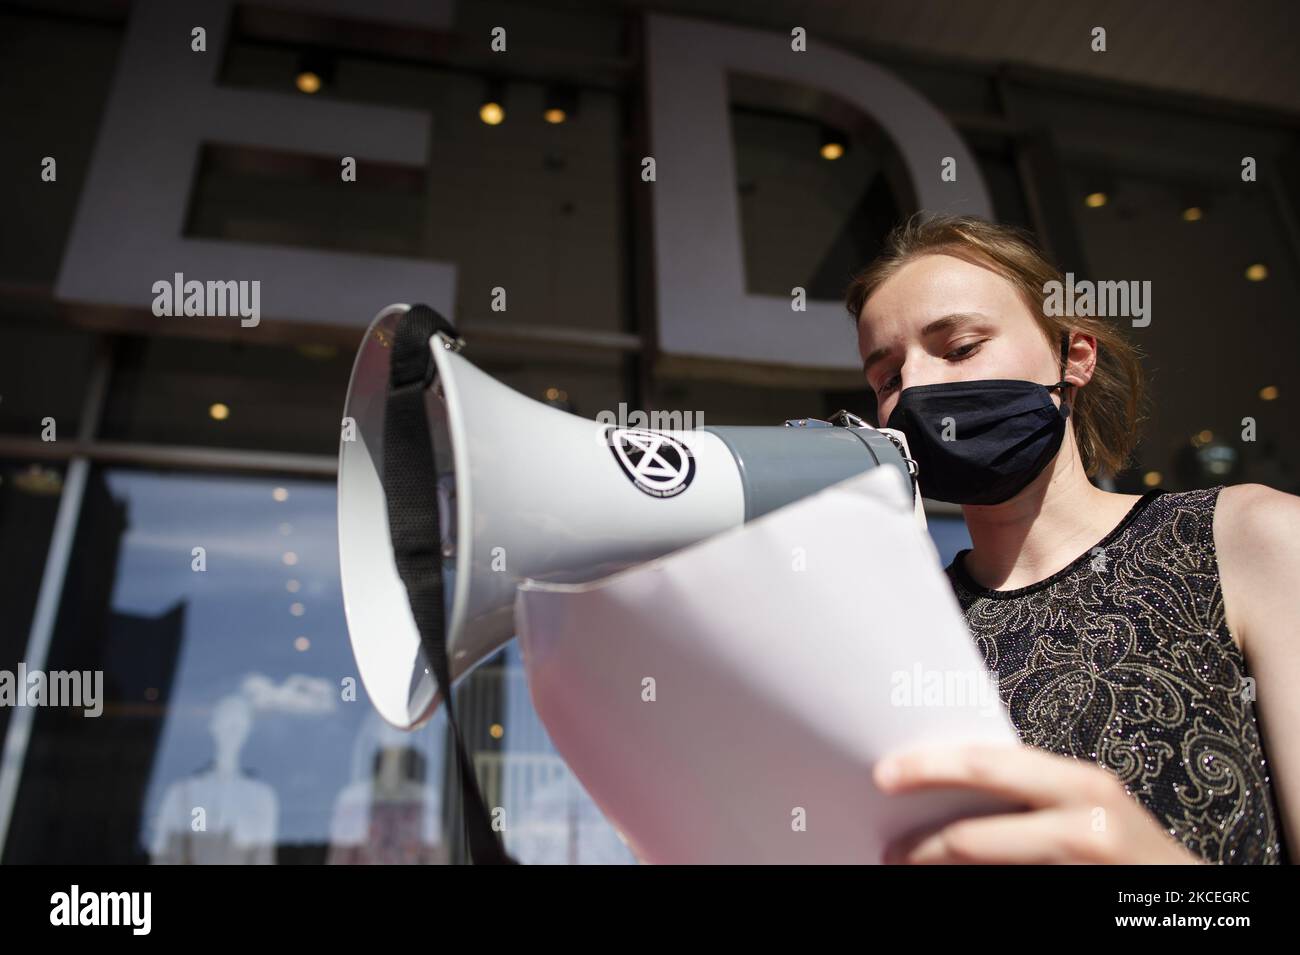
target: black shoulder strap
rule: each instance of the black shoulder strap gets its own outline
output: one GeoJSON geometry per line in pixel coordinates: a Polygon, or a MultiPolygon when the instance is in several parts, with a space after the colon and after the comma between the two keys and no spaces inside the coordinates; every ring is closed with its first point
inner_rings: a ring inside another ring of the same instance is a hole
{"type": "Polygon", "coordinates": [[[1062,380],[1052,387],[1060,387],[1061,403],[1060,409],[1062,418],[1068,418],[1072,409],[1072,402],[1069,397],[1077,394],[1077,387],[1064,379],[1068,369],[1068,358],[1071,334],[1068,330],[1062,332],[1062,350],[1061,354],[1062,370],[1062,380]]]}
{"type": "Polygon", "coordinates": [[[436,490],[437,480],[434,449],[425,406],[425,392],[436,372],[428,341],[439,330],[457,337],[452,323],[430,307],[416,304],[399,321],[392,347],[383,439],[383,481],[391,536],[397,568],[404,583],[427,663],[432,667],[454,739],[471,862],[481,864],[516,864],[492,829],[473,767],[464,747],[453,704],[446,636],[443,577],[442,538],[436,490]]]}

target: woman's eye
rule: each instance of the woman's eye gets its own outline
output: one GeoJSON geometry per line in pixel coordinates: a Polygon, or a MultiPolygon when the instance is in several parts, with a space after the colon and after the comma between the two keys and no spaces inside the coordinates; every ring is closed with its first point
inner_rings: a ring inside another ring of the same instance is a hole
{"type": "MultiPolygon", "coordinates": [[[[981,339],[957,347],[948,353],[945,357],[954,361],[961,361],[972,356],[983,343],[981,339]]],[[[877,395],[883,395],[897,387],[898,374],[895,374],[883,382],[877,390],[877,395]]]]}

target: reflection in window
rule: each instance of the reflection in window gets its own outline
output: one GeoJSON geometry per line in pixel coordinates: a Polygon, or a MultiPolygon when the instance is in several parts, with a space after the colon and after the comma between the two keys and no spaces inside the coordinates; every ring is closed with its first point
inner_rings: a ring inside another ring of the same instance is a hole
{"type": "MultiPolygon", "coordinates": [[[[19,662],[24,658],[52,532],[61,497],[64,476],[62,466],[32,462],[0,460],[0,567],[4,568],[0,580],[0,670],[16,674],[19,662]]],[[[10,706],[0,706],[0,743],[4,741],[11,713],[10,706]]]]}
{"type": "Polygon", "coordinates": [[[240,756],[254,725],[254,709],[250,701],[238,693],[223,697],[213,708],[209,724],[214,752],[212,761],[201,770],[169,783],[154,819],[154,832],[150,852],[153,862],[161,864],[268,864],[274,861],[279,806],[274,788],[240,767],[240,756]]]}
{"type": "Polygon", "coordinates": [[[487,767],[479,763],[479,777],[498,781],[491,789],[498,792],[509,823],[505,837],[506,850],[525,862],[541,864],[631,864],[637,861],[614,827],[606,820],[555,748],[533,710],[517,641],[511,641],[504,650],[504,665],[495,671],[504,686],[505,711],[500,727],[503,749],[487,767]]]}
{"type": "MultiPolygon", "coordinates": [[[[414,733],[393,729],[377,715],[357,678],[339,591],[334,484],[307,480],[164,473],[102,467],[91,471],[48,666],[50,670],[102,670],[102,715],[88,718],[81,709],[45,707],[37,712],[6,847],[5,862],[229,864],[310,863],[350,864],[463,862],[459,792],[449,790],[445,709],[414,733]]],[[[555,751],[535,715],[513,644],[469,675],[457,689],[457,708],[487,802],[506,809],[506,846],[523,862],[635,862],[555,751]]]]}
{"type": "Polygon", "coordinates": [[[363,844],[384,859],[403,852],[422,862],[436,860],[442,840],[441,720],[396,740],[378,731],[363,686],[348,692],[356,677],[339,594],[334,485],[320,482],[97,469],[91,473],[48,668],[103,671],[103,716],[49,708],[38,712],[9,835],[6,862],[325,862],[368,860],[350,851],[363,844]],[[390,819],[389,797],[396,789],[410,805],[413,779],[430,818],[396,832],[374,818],[390,819]]]}
{"type": "Polygon", "coordinates": [[[423,739],[443,740],[445,733],[445,711],[440,707],[431,725],[414,734],[391,727],[372,709],[368,711],[351,750],[350,779],[334,800],[329,827],[329,852],[327,861],[332,864],[444,864],[450,861],[449,845],[442,837],[442,787],[429,784],[442,779],[444,747],[431,753],[418,743],[423,739]]]}

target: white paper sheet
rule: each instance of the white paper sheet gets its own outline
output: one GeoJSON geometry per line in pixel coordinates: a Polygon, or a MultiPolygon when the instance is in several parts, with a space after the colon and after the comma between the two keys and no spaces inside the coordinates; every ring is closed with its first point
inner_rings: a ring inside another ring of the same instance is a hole
{"type": "Polygon", "coordinates": [[[1017,737],[952,595],[930,538],[915,523],[911,503],[892,469],[878,468],[691,547],[595,582],[573,586],[525,581],[516,598],[516,623],[533,703],[560,753],[641,861],[656,863],[876,863],[886,842],[917,827],[1008,808],[992,798],[957,790],[888,797],[876,790],[870,772],[878,757],[913,744],[977,740],[1017,744],[1017,737]]]}

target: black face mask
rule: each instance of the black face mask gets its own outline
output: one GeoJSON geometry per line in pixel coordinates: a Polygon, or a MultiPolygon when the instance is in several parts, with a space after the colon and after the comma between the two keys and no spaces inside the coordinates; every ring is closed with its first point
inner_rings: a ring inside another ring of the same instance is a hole
{"type": "MultiPolygon", "coordinates": [[[[915,386],[903,390],[886,426],[904,433],[917,467],[917,479],[923,497],[959,504],[997,504],[1012,498],[1040,474],[1061,447],[1070,410],[1064,389],[1071,386],[1064,379],[1050,386],[1023,380],[990,379],[915,386]],[[1061,388],[1062,402],[1059,408],[1052,402],[1051,391],[1061,388]]],[[[1068,335],[1063,344],[1063,368],[1068,347],[1068,335]]]]}

